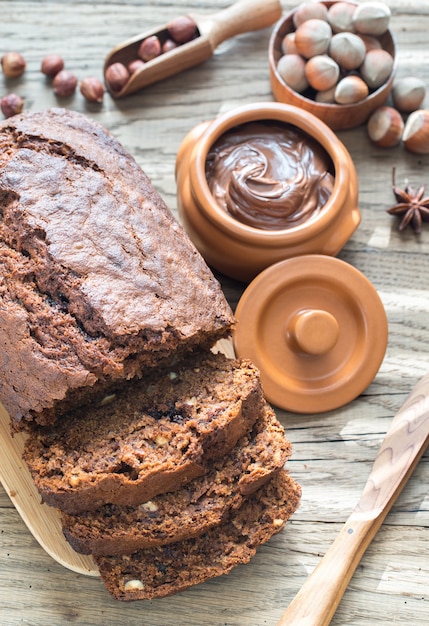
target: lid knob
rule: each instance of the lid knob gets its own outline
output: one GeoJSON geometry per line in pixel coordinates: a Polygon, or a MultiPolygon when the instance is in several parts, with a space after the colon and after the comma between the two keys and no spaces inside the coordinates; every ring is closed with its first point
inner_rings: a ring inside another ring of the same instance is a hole
{"type": "Polygon", "coordinates": [[[339,326],[335,317],[327,311],[319,309],[306,309],[295,314],[289,321],[287,329],[287,334],[296,348],[302,352],[311,355],[320,355],[325,354],[331,350],[337,342],[339,335],[339,326]]]}

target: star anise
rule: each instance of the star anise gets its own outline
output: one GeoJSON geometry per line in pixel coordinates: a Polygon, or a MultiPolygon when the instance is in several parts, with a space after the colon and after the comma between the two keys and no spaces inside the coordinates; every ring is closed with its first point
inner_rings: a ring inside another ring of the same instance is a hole
{"type": "Polygon", "coordinates": [[[416,233],[421,233],[422,221],[429,221],[429,196],[424,197],[425,189],[425,185],[421,185],[415,192],[408,183],[404,189],[397,188],[395,180],[395,168],[392,169],[392,186],[393,192],[398,203],[387,210],[389,214],[400,217],[401,219],[398,229],[402,231],[409,225],[414,229],[416,233]]]}

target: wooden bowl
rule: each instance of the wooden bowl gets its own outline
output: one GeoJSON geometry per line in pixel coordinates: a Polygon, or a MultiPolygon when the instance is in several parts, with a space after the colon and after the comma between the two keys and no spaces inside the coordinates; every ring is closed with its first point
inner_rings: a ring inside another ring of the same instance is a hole
{"type": "MultiPolygon", "coordinates": [[[[269,43],[269,58],[270,78],[272,93],[277,101],[293,105],[311,113],[323,121],[334,130],[350,129],[365,123],[374,110],[385,103],[392,88],[397,65],[395,40],[390,30],[378,37],[384,49],[392,55],[394,62],[392,71],[388,79],[382,86],[371,92],[365,99],[353,104],[332,104],[315,102],[314,92],[310,89],[302,94],[290,88],[281,77],[277,70],[278,61],[283,54],[281,50],[281,43],[285,35],[295,30],[293,23],[294,10],[280,20],[274,28],[269,43]]],[[[322,3],[329,8],[337,2],[327,1],[322,3]]]]}

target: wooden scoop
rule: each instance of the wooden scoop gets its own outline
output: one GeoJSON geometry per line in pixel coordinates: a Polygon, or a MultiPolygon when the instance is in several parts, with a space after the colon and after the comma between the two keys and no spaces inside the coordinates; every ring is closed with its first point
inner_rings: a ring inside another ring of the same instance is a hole
{"type": "MultiPolygon", "coordinates": [[[[190,15],[197,27],[199,36],[191,41],[146,62],[142,68],[130,76],[125,86],[119,92],[109,89],[112,96],[116,98],[124,97],[149,85],[201,63],[210,58],[218,45],[229,38],[242,33],[267,27],[271,25],[280,18],[282,11],[279,0],[241,0],[233,5],[213,15],[204,16],[190,15]]],[[[104,74],[108,66],[116,62],[123,63],[126,67],[133,60],[137,59],[137,52],[142,41],[149,36],[158,35],[161,40],[166,38],[166,25],[138,35],[116,46],[107,56],[104,66],[104,74]]]]}
{"type": "Polygon", "coordinates": [[[429,374],[417,384],[392,422],[375,460],[371,473],[355,508],[332,545],[291,603],[278,623],[278,626],[327,626],[331,621],[352,576],[363,555],[412,473],[429,442],[429,374]]]}

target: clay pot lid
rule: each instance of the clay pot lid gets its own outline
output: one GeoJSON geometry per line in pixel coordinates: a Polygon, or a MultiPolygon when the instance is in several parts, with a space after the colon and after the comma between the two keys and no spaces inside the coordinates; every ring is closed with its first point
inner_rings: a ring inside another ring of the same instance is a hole
{"type": "Polygon", "coordinates": [[[267,400],[280,408],[297,413],[319,413],[337,408],[356,398],[371,383],[381,364],[387,347],[388,326],[384,307],[374,287],[367,278],[354,267],[336,258],[322,255],[306,255],[285,260],[268,267],[249,284],[238,303],[236,311],[237,324],[233,337],[234,348],[238,357],[250,359],[260,370],[262,383],[267,400]]]}

